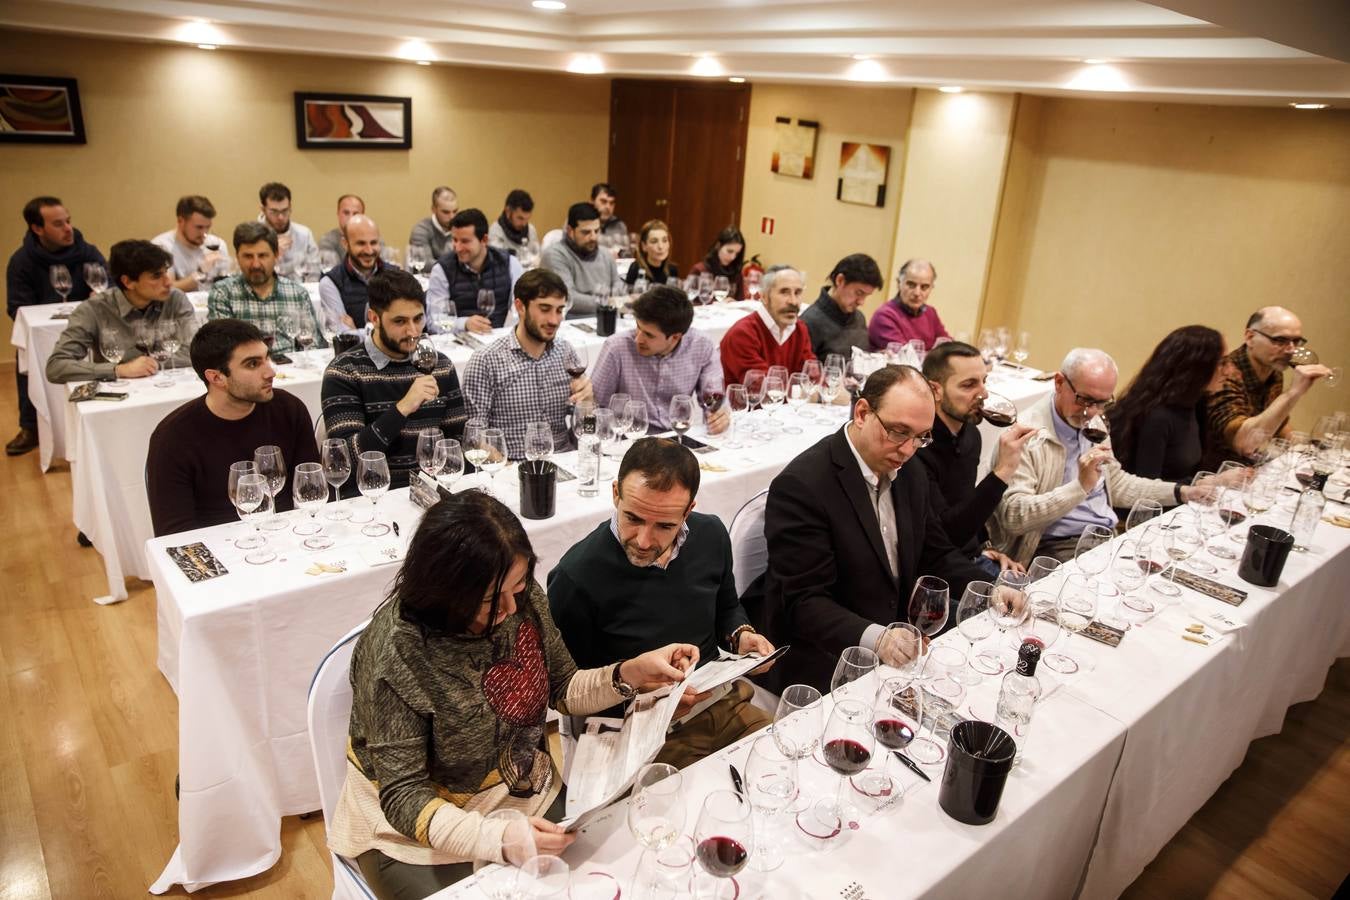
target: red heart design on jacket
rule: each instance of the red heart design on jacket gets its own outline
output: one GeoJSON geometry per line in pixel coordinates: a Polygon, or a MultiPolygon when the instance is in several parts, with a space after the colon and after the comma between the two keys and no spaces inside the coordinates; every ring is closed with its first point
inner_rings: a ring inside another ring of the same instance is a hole
{"type": "Polygon", "coordinates": [[[539,725],[543,723],[548,697],[548,677],[543,655],[539,632],[532,621],[523,621],[518,629],[512,656],[495,662],[483,675],[483,691],[490,705],[499,718],[509,724],[519,726],[539,725]]]}

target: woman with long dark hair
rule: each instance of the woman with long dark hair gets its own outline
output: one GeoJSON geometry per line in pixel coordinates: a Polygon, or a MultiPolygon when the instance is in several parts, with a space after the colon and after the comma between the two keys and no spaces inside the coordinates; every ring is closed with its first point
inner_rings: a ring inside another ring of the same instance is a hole
{"type": "Polygon", "coordinates": [[[714,276],[723,276],[728,278],[730,283],[730,297],[737,299],[745,299],[742,269],[744,264],[746,242],[742,233],[734,226],[728,226],[720,232],[704,259],[690,267],[690,275],[697,275],[707,271],[714,276]]]}
{"type": "Polygon", "coordinates": [[[521,864],[517,847],[530,835],[538,853],[557,854],[574,839],[554,823],[562,816],[561,752],[544,728],[549,706],[568,716],[601,712],[640,690],[678,681],[697,663],[697,647],[674,643],[613,665],[578,671],[551,617],[547,597],[532,575],[536,559],[519,519],[499,501],[479,491],[464,491],[434,505],[424,516],[390,592],[355,645],[351,666],[353,692],[347,776],[327,835],[332,850],[353,859],[378,897],[423,897],[470,874],[474,859],[521,864]],[[495,809],[516,809],[529,818],[509,824],[484,816],[495,809]]]}
{"type": "Polygon", "coordinates": [[[652,219],[645,223],[640,230],[635,260],[629,267],[625,276],[626,283],[630,286],[634,284],[639,275],[643,276],[649,285],[656,284],[675,284],[679,271],[671,259],[671,243],[669,226],[661,220],[652,219]]]}
{"type": "Polygon", "coordinates": [[[1214,383],[1225,348],[1221,333],[1207,326],[1191,325],[1175,329],[1160,342],[1109,414],[1114,454],[1127,472],[1141,476],[1188,483],[1202,459],[1200,409],[1206,390],[1214,383]]]}

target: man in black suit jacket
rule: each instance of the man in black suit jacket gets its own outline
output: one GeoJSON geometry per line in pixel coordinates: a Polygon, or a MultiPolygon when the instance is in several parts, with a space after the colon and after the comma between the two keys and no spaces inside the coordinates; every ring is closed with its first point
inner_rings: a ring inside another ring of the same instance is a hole
{"type": "MultiPolygon", "coordinates": [[[[765,511],[769,569],[744,598],[758,627],[776,644],[792,643],[792,649],[771,673],[771,690],[793,683],[806,683],[826,692],[838,655],[847,647],[860,644],[874,649],[888,623],[906,621],[909,596],[919,575],[937,575],[949,582],[953,614],[966,584],[985,575],[951,543],[932,504],[930,480],[920,466],[904,467],[919,447],[930,441],[935,409],[932,391],[920,372],[909,366],[888,366],[870,375],[849,423],[799,455],[772,481],[765,511]]],[[[891,650],[883,647],[883,662],[891,650]]]]}

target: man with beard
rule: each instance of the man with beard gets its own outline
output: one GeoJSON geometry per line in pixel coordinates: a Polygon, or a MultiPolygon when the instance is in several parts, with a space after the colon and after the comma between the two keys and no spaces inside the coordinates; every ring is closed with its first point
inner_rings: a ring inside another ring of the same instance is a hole
{"type": "Polygon", "coordinates": [[[176,206],[176,228],[153,237],[152,242],[171,253],[174,287],[185,292],[204,289],[207,283],[217,272],[219,266],[225,259],[224,240],[209,232],[217,211],[209,199],[198,195],[188,195],[180,198],[176,206]]]}
{"type": "MultiPolygon", "coordinates": [[[[594,659],[629,659],[673,641],[698,645],[700,661],[717,660],[720,648],[736,653],[772,654],[773,644],[754,630],[736,595],[730,539],[725,527],[715,515],[692,512],[700,480],[699,464],[690,450],[672,440],[650,437],[637,440],[624,455],[613,489],[614,513],[568,551],[547,579],[552,617],[578,666],[584,668],[594,659]]],[[[682,768],[771,723],[769,714],[751,705],[752,686],[740,681],[718,690],[683,696],[677,714],[678,722],[655,760],[682,768]],[[703,707],[686,719],[695,706],[703,707]]]]}
{"type": "Polygon", "coordinates": [[[876,310],[868,327],[870,345],[875,350],[884,350],[889,342],[905,343],[915,339],[923,341],[926,350],[931,350],[940,338],[949,338],[948,333],[936,311],[928,302],[936,279],[935,269],[930,261],[912,258],[903,264],[897,276],[897,295],[876,310]]]}
{"type": "Polygon", "coordinates": [[[986,571],[991,582],[1004,569],[1022,570],[1022,566],[988,545],[986,523],[993,514],[1021,460],[1023,448],[1037,429],[1017,423],[1001,431],[997,455],[990,471],[979,483],[975,483],[983,444],[979,428],[983,402],[987,397],[987,368],[977,348],[962,342],[943,342],[926,355],[922,369],[933,390],[937,406],[933,429],[933,442],[916,453],[914,458],[927,473],[932,483],[931,498],[950,540],[986,571]]]}
{"type": "Polygon", "coordinates": [[[569,342],[555,339],[568,301],[568,290],[562,278],[544,267],[524,273],[514,284],[515,327],[506,335],[473,354],[466,367],[464,390],[470,416],[483,419],[488,427],[503,430],[509,459],[524,459],[527,424],[534,422],[546,422],[552,430],[555,450],[570,447],[571,437],[565,418],[569,406],[593,398],[590,380],[581,375],[569,376],[568,369],[584,370],[584,364],[569,342]]]}
{"type": "Polygon", "coordinates": [[[381,259],[381,238],[379,228],[370,218],[360,214],[351,216],[344,227],[345,255],[342,262],[325,274],[318,284],[325,327],[335,333],[362,333],[367,320],[368,282],[375,273],[396,269],[381,259]]]}
{"type": "MultiPolygon", "coordinates": [[[[411,472],[417,468],[416,448],[419,433],[426,428],[438,428],[445,437],[460,438],[467,417],[454,364],[439,352],[432,372],[422,374],[412,363],[412,355],[423,335],[425,322],[425,295],[416,277],[399,269],[377,272],[370,280],[368,320],[374,329],[364,337],[362,344],[335,358],[325,371],[322,386],[322,411],[328,438],[351,440],[354,460],[361,452],[378,451],[385,453],[394,489],[408,485],[411,472]]],[[[355,479],[349,482],[348,493],[355,494],[355,479]]]]}
{"type": "Polygon", "coordinates": [[[1287,436],[1289,418],[1295,406],[1317,380],[1331,374],[1327,367],[1319,364],[1291,366],[1291,358],[1296,349],[1305,345],[1300,318],[1282,307],[1267,307],[1254,312],[1247,322],[1243,344],[1228,354],[1220,364],[1218,389],[1209,393],[1205,400],[1205,453],[1202,468],[1214,472],[1226,460],[1233,459],[1246,463],[1269,437],[1287,436]],[[1283,372],[1292,368],[1294,375],[1288,391],[1284,390],[1283,372]]]}
{"type": "Polygon", "coordinates": [[[766,270],[761,283],[761,306],[752,314],[744,316],[724,334],[720,347],[723,372],[727,384],[742,383],[746,372],[753,369],[765,372],[773,365],[784,365],[790,374],[800,371],[805,360],[815,359],[808,328],[798,325],[803,293],[804,277],[800,270],[788,265],[774,265],[766,270]]]}
{"type": "Polygon", "coordinates": [[[47,362],[46,377],[50,383],[147,377],[160,371],[156,360],[144,351],[145,341],[170,336],[179,339],[180,349],[170,358],[175,366],[188,365],[188,346],[197,328],[195,310],[185,294],[172,286],[169,253],[148,241],[131,240],[117,243],[111,249],[111,279],[114,286],[77,305],[47,362]],[[112,338],[123,353],[115,365],[105,357],[102,350],[112,348],[112,338]]]}
{"type": "Polygon", "coordinates": [[[613,256],[599,251],[599,242],[601,215],[598,209],[589,202],[575,203],[569,208],[564,238],[543,251],[540,265],[557,273],[565,283],[571,302],[570,317],[594,316],[599,296],[611,297],[626,292],[626,288],[619,277],[613,256]]]}
{"type": "Polygon", "coordinates": [[[519,261],[504,250],[488,245],[489,226],[485,215],[475,207],[458,212],[450,221],[451,241],[445,254],[438,259],[430,274],[427,292],[429,314],[439,327],[454,319],[453,328],[483,334],[508,325],[512,304],[512,287],[523,271],[519,261]],[[478,303],[481,291],[491,291],[494,305],[490,313],[484,313],[478,303]]]}
{"type": "Polygon", "coordinates": [[[513,189],[506,197],[503,211],[489,229],[488,240],[490,245],[512,254],[525,269],[533,268],[539,260],[540,246],[535,227],[531,222],[534,203],[530,194],[522,189],[513,189]]]}
{"type": "Polygon", "coordinates": [[[165,535],[238,520],[227,490],[230,467],[235,461],[252,459],[255,448],[271,444],[280,448],[288,470],[287,483],[276,495],[277,509],[284,510],[292,508],[291,472],[301,463],[319,461],[311,420],[302,400],[271,385],[275,374],[262,335],[254,325],[235,319],[220,319],[204,323],[192,340],[190,352],[193,367],[206,386],[207,394],[183,405],[162,420],[151,436],[146,464],[148,498],[156,536],[165,535]]]}
{"type": "Polygon", "coordinates": [[[308,291],[300,282],[275,275],[274,268],[278,258],[278,236],[267,223],[245,222],[237,226],[233,234],[233,242],[240,273],[213,284],[208,300],[208,319],[235,318],[251,322],[265,335],[273,335],[272,352],[287,353],[297,349],[294,340],[298,327],[305,325],[319,347],[326,346],[308,291]],[[284,331],[277,324],[284,315],[292,326],[284,331]]]}
{"type": "Polygon", "coordinates": [[[840,260],[831,272],[816,301],[801,313],[801,319],[808,329],[814,354],[821,359],[832,353],[840,354],[849,360],[855,347],[868,350],[869,342],[866,319],[860,308],[873,293],[882,287],[881,271],[875,261],[867,254],[852,254],[840,260]]]}

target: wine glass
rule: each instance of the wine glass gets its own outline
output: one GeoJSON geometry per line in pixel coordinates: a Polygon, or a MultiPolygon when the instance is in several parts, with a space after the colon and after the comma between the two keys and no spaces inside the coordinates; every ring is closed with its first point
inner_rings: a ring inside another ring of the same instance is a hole
{"type": "Polygon", "coordinates": [[[108,274],[104,266],[97,262],[86,262],[83,267],[84,279],[91,292],[91,296],[106,291],[109,285],[108,274]]]}
{"type": "Polygon", "coordinates": [[[324,441],[320,450],[321,462],[326,480],[333,493],[334,508],[325,515],[331,521],[342,521],[351,518],[351,511],[339,505],[339,489],[350,477],[352,467],[351,454],[346,440],[329,438],[324,441]]]}
{"type": "Polygon", "coordinates": [[[1058,652],[1046,654],[1044,661],[1049,668],[1062,674],[1072,674],[1084,667],[1085,663],[1068,652],[1072,636],[1086,629],[1096,615],[1098,600],[1097,583],[1086,575],[1075,573],[1066,577],[1059,597],[1058,619],[1065,636],[1058,652]]]}
{"type": "Polygon", "coordinates": [[[525,445],[525,456],[527,460],[532,461],[546,460],[551,456],[554,450],[552,428],[549,423],[540,421],[533,421],[526,424],[525,445]]]}
{"type": "Polygon", "coordinates": [[[399,249],[395,247],[387,245],[382,245],[380,253],[381,260],[391,266],[396,267],[401,267],[401,254],[399,249]]]}
{"type": "Polygon", "coordinates": [[[176,325],[170,322],[162,323],[161,342],[167,365],[165,372],[165,380],[167,385],[172,385],[177,379],[176,356],[181,347],[181,338],[176,325]]]}
{"type": "Polygon", "coordinates": [[[731,420],[729,437],[724,443],[724,448],[735,449],[745,446],[737,438],[738,424],[749,410],[751,405],[744,384],[731,384],[726,387],[726,400],[731,420]]]}
{"type": "MultiPolygon", "coordinates": [[[[463,434],[463,450],[466,461],[473,466],[476,472],[482,472],[484,463],[488,455],[488,451],[484,444],[484,433],[487,428],[486,420],[478,418],[472,418],[466,423],[463,434]]],[[[582,411],[583,407],[590,408],[590,402],[577,404],[574,416],[574,425],[577,429],[578,437],[581,433],[582,422],[584,418],[582,411]]],[[[478,484],[481,486],[481,477],[478,484]]]]}
{"type": "Polygon", "coordinates": [[[835,703],[828,716],[822,736],[822,754],[826,763],[839,777],[835,798],[818,800],[811,808],[814,830],[806,830],[811,836],[822,839],[834,838],[846,829],[856,829],[860,816],[858,810],[845,798],[844,787],[851,777],[864,771],[871,760],[874,747],[873,716],[871,707],[872,693],[865,699],[842,699],[835,703]]]}
{"type": "MultiPolygon", "coordinates": [[[[1208,530],[1206,523],[1206,516],[1214,512],[1218,498],[1218,486],[1214,472],[1198,471],[1193,477],[1187,503],[1196,513],[1194,524],[1203,541],[1207,544],[1208,530]]],[[[1193,557],[1188,564],[1191,569],[1202,574],[1215,574],[1218,570],[1216,566],[1198,557],[1193,557]]]]}
{"type": "MultiPolygon", "coordinates": [[[[922,709],[921,690],[910,677],[892,677],[881,681],[873,702],[873,734],[877,744],[894,753],[905,750],[914,740],[921,729],[920,713],[922,709]]],[[[891,805],[904,794],[901,779],[891,777],[888,772],[892,753],[885,753],[880,769],[869,769],[862,779],[855,780],[855,786],[869,796],[885,798],[882,805],[891,805]]]]}
{"type": "MultiPolygon", "coordinates": [[[[1126,605],[1142,613],[1152,613],[1154,608],[1146,598],[1135,595],[1144,587],[1147,573],[1138,565],[1140,542],[1137,538],[1125,538],[1118,542],[1109,571],[1110,582],[1119,592],[1121,605],[1126,605]]],[[[1127,631],[1131,625],[1125,619],[1121,611],[1118,607],[1111,615],[1108,623],[1127,631]]]]}
{"type": "Polygon", "coordinates": [[[648,430],[648,411],[645,401],[631,400],[624,407],[624,417],[628,422],[627,436],[634,441],[646,435],[648,430]]]}
{"type": "Polygon", "coordinates": [[[765,383],[766,375],[764,371],[759,369],[749,369],[743,376],[742,382],[745,387],[753,410],[761,407],[764,400],[766,386],[765,383]]]}
{"type": "Polygon", "coordinates": [[[929,648],[925,656],[922,684],[924,690],[951,703],[953,707],[959,704],[965,693],[965,686],[958,678],[967,666],[967,655],[954,645],[933,643],[929,648]]]}
{"type": "Polygon", "coordinates": [[[306,548],[316,550],[326,549],[332,546],[333,540],[322,533],[322,527],[316,520],[317,513],[326,504],[328,497],[328,489],[323,467],[319,462],[306,462],[298,465],[295,469],[292,486],[294,503],[297,508],[309,514],[309,520],[294,527],[294,532],[307,538],[303,543],[306,548]]]}
{"type": "Polygon", "coordinates": [[[380,451],[364,451],[359,454],[357,469],[358,488],[361,495],[370,499],[372,521],[362,528],[362,534],[372,537],[378,537],[389,533],[390,527],[378,521],[378,500],[389,490],[391,478],[386,455],[380,451]]]}
{"type": "Polygon", "coordinates": [[[411,355],[411,362],[415,369],[423,375],[431,375],[435,370],[439,361],[439,353],[431,340],[424,335],[417,343],[411,355]]]}
{"type": "Polygon", "coordinates": [[[768,417],[765,424],[772,430],[778,431],[782,430],[775,415],[778,406],[786,400],[787,386],[785,379],[775,374],[766,375],[763,381],[763,398],[762,402],[769,410],[768,417]]]}
{"type": "Polygon", "coordinates": [[[750,804],[733,791],[718,790],[710,793],[704,800],[694,832],[696,856],[703,870],[719,882],[711,896],[730,900],[740,893],[732,880],[746,865],[753,842],[753,829],[750,804]]]}
{"type": "Polygon", "coordinates": [[[935,637],[946,625],[949,617],[950,591],[947,582],[937,576],[925,575],[918,578],[912,591],[907,611],[910,622],[929,638],[935,637]]]}
{"type": "MultiPolygon", "coordinates": [[[[528,860],[536,856],[536,848],[528,818],[521,811],[512,809],[496,809],[484,816],[485,822],[504,822],[502,856],[506,859],[528,860]]],[[[477,877],[475,884],[490,900],[518,900],[517,889],[519,869],[507,863],[477,877]]],[[[474,859],[473,868],[475,873],[494,864],[484,859],[474,859]]]]}
{"type": "MultiPolygon", "coordinates": [[[[787,401],[792,411],[799,419],[802,415],[802,408],[814,390],[808,375],[799,372],[790,375],[787,394],[787,401]]],[[[788,424],[784,428],[785,433],[798,434],[802,433],[802,428],[792,424],[788,424]]]]}
{"type": "Polygon", "coordinates": [[[755,851],[750,861],[750,866],[758,871],[770,871],[782,865],[784,857],[782,847],[775,828],[776,814],[792,805],[798,795],[798,766],[797,747],[783,734],[763,734],[752,743],[745,770],[745,792],[753,810],[760,813],[755,851]]]}
{"type": "Polygon", "coordinates": [[[1028,579],[1033,583],[1038,581],[1061,567],[1061,562],[1053,557],[1041,555],[1034,557],[1031,563],[1027,568],[1028,579]]]}
{"type": "Polygon", "coordinates": [[[681,835],[674,843],[660,851],[644,851],[640,857],[635,882],[635,897],[651,900],[671,900],[688,896],[695,853],[692,839],[681,835]]]}
{"type": "MultiPolygon", "coordinates": [[[[271,506],[274,512],[277,496],[285,486],[287,473],[286,464],[280,447],[273,445],[266,445],[256,449],[254,455],[255,471],[266,478],[271,496],[271,506]]],[[[267,520],[262,526],[264,530],[275,531],[284,530],[287,526],[285,522],[275,517],[267,520]]]]}
{"type": "Polygon", "coordinates": [[[1040,643],[1043,653],[1055,644],[1062,632],[1062,628],[1059,621],[1059,596],[1058,591],[1033,587],[1027,594],[1029,614],[1017,628],[1017,637],[1019,645],[1029,639],[1040,643]]]}
{"type": "Polygon", "coordinates": [[[147,338],[149,342],[149,354],[156,362],[160,375],[153,383],[156,387],[165,388],[172,386],[174,382],[168,366],[172,356],[169,343],[171,339],[176,347],[178,342],[176,332],[171,330],[165,323],[157,322],[148,326],[147,338]]]}
{"type": "Polygon", "coordinates": [[[794,684],[786,687],[780,695],[770,733],[784,738],[783,748],[790,748],[797,759],[805,759],[816,751],[824,722],[824,704],[820,692],[810,685],[794,684]]]}
{"type": "MultiPolygon", "coordinates": [[[[227,495],[232,505],[239,511],[238,494],[238,482],[245,475],[256,474],[253,461],[247,460],[232,463],[229,470],[227,485],[227,495]]],[[[259,548],[266,542],[255,526],[253,532],[246,532],[245,536],[235,540],[233,545],[237,548],[247,550],[259,548]]],[[[246,522],[244,514],[240,512],[240,518],[246,522]]]]}
{"type": "Polygon", "coordinates": [[[830,683],[830,691],[837,698],[855,695],[860,688],[850,687],[877,669],[879,658],[874,651],[862,646],[850,646],[843,650],[836,664],[830,683]]]}
{"type": "Polygon", "coordinates": [[[489,494],[495,497],[495,474],[507,465],[508,459],[505,438],[502,429],[496,428],[488,428],[483,431],[481,445],[487,452],[481,464],[482,468],[489,473],[489,494]]]}
{"type": "Polygon", "coordinates": [[[1215,511],[1223,527],[1217,536],[1218,540],[1211,540],[1205,548],[1210,555],[1227,560],[1235,560],[1238,556],[1237,552],[1230,546],[1223,542],[1233,525],[1242,523],[1246,518],[1245,513],[1237,508],[1241,504],[1244,487],[1219,487],[1215,505],[1215,511]]]}
{"type": "Polygon", "coordinates": [[[968,657],[972,674],[960,673],[956,680],[967,685],[979,684],[983,675],[995,675],[1003,671],[1004,666],[996,654],[984,652],[977,655],[975,651],[976,644],[989,638],[995,632],[996,624],[990,610],[990,603],[994,590],[994,585],[986,581],[971,581],[966,586],[956,612],[957,629],[969,645],[968,657]]]}
{"type": "Polygon", "coordinates": [[[1151,499],[1141,498],[1133,503],[1126,520],[1126,532],[1131,531],[1140,525],[1156,518],[1162,514],[1162,507],[1159,502],[1151,499]]]}
{"type": "Polygon", "coordinates": [[[902,359],[902,352],[905,346],[904,342],[896,341],[889,341],[884,348],[885,360],[888,365],[899,365],[902,359]]]}
{"type": "Polygon", "coordinates": [[[628,826],[635,839],[647,849],[660,850],[673,844],[683,831],[686,814],[687,799],[683,790],[682,775],[675,767],[662,763],[651,763],[641,767],[635,777],[627,815],[628,826]]]}
{"type": "MultiPolygon", "coordinates": [[[[1026,595],[1027,589],[1031,582],[1029,574],[1012,570],[1001,571],[996,579],[990,601],[991,616],[999,629],[1001,638],[1005,637],[1011,629],[1015,629],[1029,614],[1026,595]]],[[[1007,645],[1006,641],[1000,639],[1000,659],[1005,668],[1012,669],[1016,664],[1016,651],[1007,645]]]]}
{"type": "Polygon", "coordinates": [[[1029,331],[1020,331],[1017,342],[1011,354],[1012,360],[1019,365],[1023,365],[1029,357],[1029,345],[1031,337],[1029,331]]]}
{"type": "Polygon", "coordinates": [[[405,257],[409,271],[416,276],[424,273],[430,262],[429,248],[421,245],[410,245],[406,251],[405,257]]]}
{"type": "Polygon", "coordinates": [[[1101,411],[1097,411],[1085,422],[1080,431],[1082,438],[1094,445],[1100,444],[1106,441],[1109,436],[1109,427],[1107,421],[1101,411]]]}
{"type": "Polygon", "coordinates": [[[843,388],[844,384],[844,370],[842,366],[829,365],[824,368],[820,389],[820,393],[823,403],[827,405],[833,405],[843,388]]]}
{"type": "Polygon", "coordinates": [[[925,650],[925,640],[921,631],[910,622],[893,622],[886,626],[876,644],[876,650],[880,665],[886,666],[896,674],[907,677],[913,677],[922,670],[922,663],[925,650]]]}
{"type": "MultiPolygon", "coordinates": [[[[1203,540],[1198,527],[1187,527],[1183,524],[1177,524],[1172,528],[1164,531],[1162,537],[1162,547],[1172,563],[1167,581],[1154,581],[1153,590],[1169,598],[1175,598],[1180,596],[1182,590],[1175,585],[1175,575],[1178,568],[1200,550],[1203,540]]],[[[1194,510],[1183,509],[1177,513],[1177,518],[1188,517],[1193,520],[1197,517],[1194,510]]]]}
{"type": "MultiPolygon", "coordinates": [[[[1251,479],[1244,490],[1242,499],[1245,506],[1253,515],[1251,524],[1255,524],[1257,518],[1268,511],[1275,505],[1280,487],[1280,483],[1274,476],[1263,471],[1260,475],[1251,479]]],[[[1235,535],[1233,538],[1235,542],[1245,542],[1245,538],[1235,535]]]]}
{"type": "Polygon", "coordinates": [[[988,392],[980,405],[980,414],[984,420],[995,427],[1001,428],[1010,426],[1017,421],[1018,411],[1014,403],[1002,395],[992,392],[988,392]]]}
{"type": "Polygon", "coordinates": [[[71,274],[68,268],[62,264],[57,264],[49,267],[49,280],[54,291],[60,296],[62,305],[60,312],[68,315],[70,310],[66,304],[70,293],[73,289],[73,283],[71,274]]]}
{"type": "Polygon", "coordinates": [[[436,442],[435,451],[435,464],[438,484],[448,491],[463,474],[465,464],[460,441],[450,438],[441,438],[436,442]]]}
{"type": "Polygon", "coordinates": [[[569,865],[560,858],[550,855],[536,855],[525,861],[517,875],[516,883],[517,887],[516,896],[520,900],[563,900],[569,896],[571,887],[571,874],[569,865]]]}
{"type": "Polygon", "coordinates": [[[477,290],[476,303],[479,314],[484,317],[490,319],[494,312],[497,304],[495,292],[490,289],[485,288],[477,290]]]}
{"type": "Polygon", "coordinates": [[[725,302],[730,292],[730,278],[720,275],[713,278],[711,294],[714,301],[720,303],[725,302]]]}
{"type": "Polygon", "coordinates": [[[261,533],[261,524],[272,512],[272,496],[269,480],[263,475],[254,472],[238,476],[235,490],[235,506],[241,520],[254,524],[257,541],[255,549],[246,554],[245,561],[258,566],[276,559],[276,553],[266,546],[266,542],[261,533]]]}
{"type": "Polygon", "coordinates": [[[694,402],[692,396],[685,394],[677,394],[671,397],[669,405],[669,415],[672,429],[677,434],[677,443],[683,444],[683,435],[688,432],[692,424],[694,402]]]}
{"type": "Polygon", "coordinates": [[[438,473],[435,450],[437,442],[443,437],[443,431],[438,427],[425,427],[417,431],[416,446],[415,453],[419,468],[427,477],[434,479],[438,473]]]}
{"type": "Polygon", "coordinates": [[[1109,551],[1093,552],[1113,540],[1113,533],[1110,528],[1100,525],[1088,525],[1081,534],[1075,549],[1075,563],[1080,572],[1094,577],[1103,573],[1111,563],[1111,555],[1109,551]]]}
{"type": "Polygon", "coordinates": [[[126,386],[128,382],[116,375],[116,367],[120,364],[125,351],[119,336],[112,328],[100,329],[99,340],[99,351],[102,357],[114,366],[114,379],[110,384],[114,386],[126,386]]]}
{"type": "Polygon", "coordinates": [[[614,413],[616,434],[616,444],[621,445],[631,427],[631,420],[628,416],[628,404],[632,399],[631,395],[623,392],[616,392],[609,397],[608,408],[614,413]]]}
{"type": "Polygon", "coordinates": [[[700,386],[698,397],[699,402],[704,414],[705,429],[710,417],[720,409],[725,399],[725,392],[720,378],[710,378],[700,386]]]}

